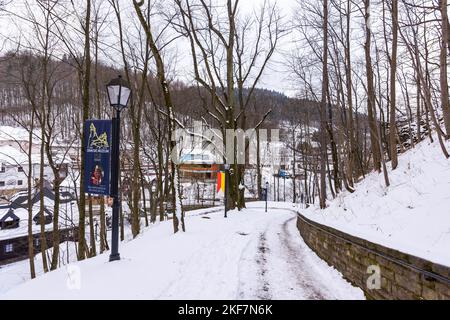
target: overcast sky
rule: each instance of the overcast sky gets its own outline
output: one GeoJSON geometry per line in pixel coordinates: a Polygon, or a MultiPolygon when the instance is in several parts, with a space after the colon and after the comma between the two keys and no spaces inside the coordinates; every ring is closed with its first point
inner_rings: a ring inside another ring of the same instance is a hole
{"type": "MultiPolygon", "coordinates": [[[[293,86],[293,82],[288,79],[289,74],[284,64],[285,58],[284,54],[292,49],[292,37],[288,35],[283,38],[278,45],[278,50],[272,57],[271,62],[266,69],[260,81],[258,87],[279,91],[291,96],[295,95],[295,89],[293,86]]],[[[17,18],[3,14],[0,17],[0,37],[4,38],[7,37],[15,40],[9,42],[7,47],[0,48],[0,50],[5,51],[14,47],[14,41],[18,41],[19,28],[30,37],[32,35],[25,22],[17,18]]],[[[189,55],[190,51],[181,43],[180,48],[176,48],[179,61],[176,67],[178,75],[185,80],[192,77],[192,61],[189,55]]],[[[270,0],[270,3],[276,3],[286,23],[294,16],[295,7],[299,5],[293,0],[270,0]]],[[[242,0],[238,3],[241,14],[248,14],[262,6],[265,0],[242,0]]],[[[25,7],[23,1],[17,0],[10,4],[9,9],[19,14],[25,12],[25,7]]],[[[124,0],[121,4],[124,11],[124,17],[129,16],[134,13],[128,2],[124,0]]],[[[115,19],[113,11],[111,11],[111,20],[115,19]]],[[[105,0],[102,6],[109,7],[105,0]]],[[[22,45],[25,41],[21,38],[22,45]]],[[[113,51],[111,55],[115,56],[113,51]]],[[[33,3],[33,1],[27,3],[33,3]]]]}
{"type": "MultiPolygon", "coordinates": [[[[293,48],[292,39],[292,35],[287,34],[278,42],[277,50],[273,55],[270,62],[267,66],[263,75],[257,87],[281,92],[289,96],[295,96],[298,88],[295,88],[293,82],[289,77],[289,73],[285,65],[286,53],[290,52],[293,48]]],[[[186,49],[189,45],[187,41],[184,44],[182,40],[178,42],[177,57],[179,63],[177,65],[177,73],[183,80],[191,80],[193,77],[192,59],[190,55],[190,50],[186,49]]],[[[283,19],[283,23],[289,23],[295,12],[295,8],[298,7],[297,1],[293,0],[268,0],[271,4],[276,3],[277,6],[283,19]]],[[[239,5],[240,15],[247,15],[259,10],[266,0],[240,0],[239,5]]],[[[218,1],[225,3],[223,0],[218,1]]]]}
{"type": "MultiPolygon", "coordinates": [[[[293,85],[292,81],[288,77],[288,73],[284,64],[285,56],[282,54],[288,52],[293,48],[292,43],[292,37],[288,35],[281,40],[278,47],[278,51],[274,54],[272,62],[261,80],[259,87],[265,88],[282,92],[289,96],[295,95],[296,90],[293,85]]],[[[278,0],[275,1],[283,16],[286,22],[290,21],[295,13],[295,9],[298,5],[296,0],[278,0]]],[[[252,12],[250,11],[261,6],[265,0],[241,0],[240,5],[243,11],[252,12]]]]}

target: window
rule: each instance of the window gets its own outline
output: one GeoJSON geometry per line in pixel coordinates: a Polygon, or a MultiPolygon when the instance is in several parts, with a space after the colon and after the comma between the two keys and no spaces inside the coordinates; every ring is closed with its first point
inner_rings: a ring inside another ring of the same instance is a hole
{"type": "Polygon", "coordinates": [[[18,172],[23,172],[24,171],[23,167],[19,166],[18,168],[18,172]]]}
{"type": "Polygon", "coordinates": [[[3,163],[0,165],[0,173],[5,173],[6,169],[3,163]]]}
{"type": "Polygon", "coordinates": [[[0,181],[0,187],[4,187],[5,185],[5,181],[0,181]]]}
{"type": "Polygon", "coordinates": [[[13,251],[13,244],[11,243],[7,244],[6,244],[4,248],[5,249],[5,253],[12,253],[13,251]]]}
{"type": "Polygon", "coordinates": [[[23,180],[18,180],[17,183],[17,185],[21,186],[22,184],[23,186],[23,180]]]}

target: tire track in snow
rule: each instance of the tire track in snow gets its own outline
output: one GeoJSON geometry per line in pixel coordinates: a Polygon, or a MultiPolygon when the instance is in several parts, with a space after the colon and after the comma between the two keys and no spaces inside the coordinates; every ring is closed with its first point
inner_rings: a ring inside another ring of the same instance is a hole
{"type": "Polygon", "coordinates": [[[310,267],[306,261],[304,252],[302,252],[302,248],[296,245],[292,235],[289,230],[289,224],[293,222],[296,218],[291,216],[277,215],[266,226],[259,234],[256,253],[254,260],[258,268],[257,288],[255,294],[256,298],[265,300],[291,298],[298,299],[319,300],[326,299],[323,290],[322,286],[319,285],[317,276],[311,275],[310,267]]]}
{"type": "Polygon", "coordinates": [[[299,234],[293,231],[293,227],[296,217],[289,214],[278,213],[261,229],[253,237],[253,245],[242,253],[248,256],[243,260],[244,267],[240,268],[240,272],[247,272],[252,269],[249,265],[253,263],[253,269],[257,274],[251,283],[241,281],[239,298],[253,298],[265,300],[272,299],[297,299],[316,300],[333,299],[337,298],[328,283],[324,282],[322,271],[315,266],[316,261],[309,256],[313,254],[303,241],[299,234]],[[253,255],[253,259],[247,255],[253,255]]]}
{"type": "Polygon", "coordinates": [[[326,299],[324,289],[320,284],[317,275],[311,274],[311,269],[306,260],[305,252],[300,248],[296,246],[293,246],[293,236],[289,230],[289,224],[295,221],[297,217],[293,217],[286,220],[281,227],[282,231],[280,234],[280,241],[287,257],[291,261],[289,267],[290,271],[297,283],[305,291],[306,297],[304,298],[311,300],[322,300],[326,299]]]}
{"type": "Polygon", "coordinates": [[[257,291],[257,298],[264,300],[269,300],[273,297],[270,292],[270,284],[266,277],[267,271],[268,273],[267,266],[267,255],[270,254],[270,250],[267,245],[266,235],[266,231],[259,235],[258,252],[257,250],[256,262],[259,268],[259,277],[261,287],[257,291]]]}

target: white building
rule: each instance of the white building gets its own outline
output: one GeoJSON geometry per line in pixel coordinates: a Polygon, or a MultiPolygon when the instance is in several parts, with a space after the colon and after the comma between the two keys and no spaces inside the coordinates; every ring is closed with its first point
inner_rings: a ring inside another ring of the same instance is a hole
{"type": "MultiPolygon", "coordinates": [[[[19,150],[23,149],[24,150],[28,150],[29,144],[29,133],[26,129],[22,128],[7,126],[0,126],[0,147],[7,146],[13,147],[19,150]]],[[[36,140],[33,144],[33,148],[32,152],[35,153],[39,151],[37,148],[39,145],[36,140]]]]}
{"type": "MultiPolygon", "coordinates": [[[[28,155],[17,147],[6,145],[0,147],[0,195],[9,195],[27,189],[27,180],[29,172],[28,155]]],[[[31,174],[33,183],[35,183],[39,180],[40,170],[40,154],[32,154],[32,170],[31,174]]],[[[60,175],[63,180],[67,175],[68,168],[71,162],[71,158],[59,159],[57,155],[56,162],[61,165],[60,175]]],[[[53,182],[54,176],[53,172],[46,159],[44,159],[44,178],[46,181],[53,182]]]]}

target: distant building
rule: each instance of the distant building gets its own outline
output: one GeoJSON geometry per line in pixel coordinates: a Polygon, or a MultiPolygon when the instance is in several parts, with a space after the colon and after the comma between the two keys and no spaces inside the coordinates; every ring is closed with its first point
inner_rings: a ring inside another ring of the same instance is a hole
{"type": "MultiPolygon", "coordinates": [[[[26,192],[19,192],[9,199],[7,204],[0,204],[0,265],[14,261],[26,258],[28,254],[28,220],[29,216],[28,207],[32,205],[32,224],[31,228],[33,236],[34,249],[37,254],[40,250],[40,232],[41,228],[40,221],[40,201],[41,195],[39,191],[35,189],[31,204],[28,203],[28,197],[26,192]]],[[[60,241],[76,241],[78,220],[78,209],[69,192],[63,192],[61,195],[61,203],[58,222],[60,233],[60,241]]],[[[47,239],[47,246],[52,247],[53,225],[53,213],[52,211],[55,197],[53,191],[46,186],[43,193],[44,199],[44,227],[47,239]]]]}
{"type": "MultiPolygon", "coordinates": [[[[0,146],[0,195],[11,195],[18,192],[27,190],[28,172],[28,155],[21,151],[20,148],[8,145],[0,146]]],[[[32,154],[32,179],[35,184],[39,180],[40,170],[40,158],[37,154],[32,154]]],[[[68,158],[63,160],[60,169],[60,176],[62,180],[66,178],[68,172],[68,168],[71,162],[70,158],[68,158]]],[[[54,181],[54,175],[52,170],[46,161],[44,164],[44,179],[47,181],[54,181]]]]}
{"type": "Polygon", "coordinates": [[[211,152],[200,149],[193,149],[186,153],[181,156],[179,166],[180,178],[183,179],[210,180],[215,180],[216,178],[219,167],[216,160],[215,156],[211,152]]]}
{"type": "MultiPolygon", "coordinates": [[[[29,133],[26,129],[22,128],[7,126],[0,126],[0,147],[8,146],[17,148],[18,149],[28,150],[29,146],[29,133]]],[[[33,148],[32,153],[39,152],[38,144],[34,144],[33,148]]]]}
{"type": "MultiPolygon", "coordinates": [[[[17,261],[25,259],[28,257],[28,235],[20,235],[12,238],[4,239],[0,238],[0,265],[3,265],[17,261]]],[[[74,226],[69,228],[63,228],[59,230],[59,237],[60,243],[67,241],[78,241],[78,227],[74,226]]],[[[41,238],[40,233],[36,232],[33,235],[33,244],[34,254],[40,253],[41,243],[41,238]]],[[[46,244],[47,248],[52,248],[53,244],[53,231],[46,231],[46,244]]]]}

